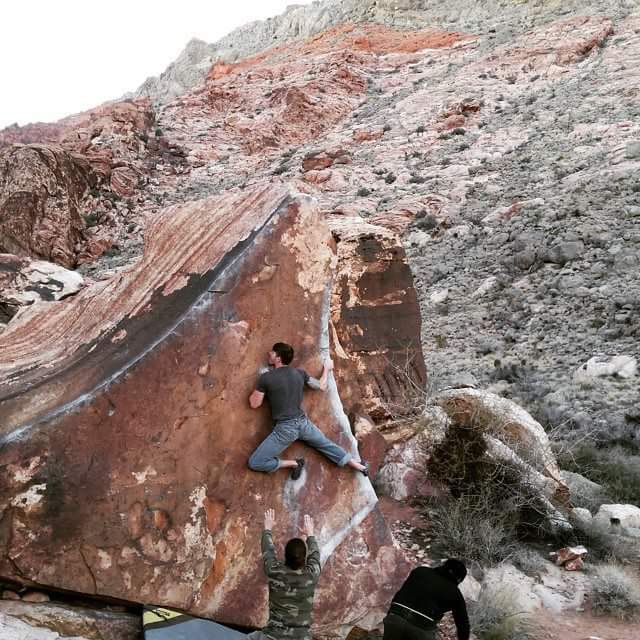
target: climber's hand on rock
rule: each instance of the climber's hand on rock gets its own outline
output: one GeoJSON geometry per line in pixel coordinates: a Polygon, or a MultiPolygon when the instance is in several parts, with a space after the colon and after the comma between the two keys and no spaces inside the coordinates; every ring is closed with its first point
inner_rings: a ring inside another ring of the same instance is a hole
{"type": "Polygon", "coordinates": [[[264,526],[265,530],[272,530],[275,520],[275,513],[274,509],[269,509],[265,511],[264,518],[264,526]]]}
{"type": "Polygon", "coordinates": [[[309,515],[305,515],[303,525],[301,528],[302,533],[308,537],[314,535],[314,523],[312,517],[309,515]]]}

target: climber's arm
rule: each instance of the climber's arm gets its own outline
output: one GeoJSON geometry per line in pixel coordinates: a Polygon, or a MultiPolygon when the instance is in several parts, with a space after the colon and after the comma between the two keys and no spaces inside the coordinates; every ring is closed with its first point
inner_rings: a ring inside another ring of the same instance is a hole
{"type": "Polygon", "coordinates": [[[260,391],[256,389],[251,394],[249,397],[249,404],[252,409],[256,409],[262,406],[265,394],[265,393],[260,391]]]}
{"type": "Polygon", "coordinates": [[[309,376],[305,380],[307,386],[311,388],[311,389],[325,391],[327,390],[328,376],[334,365],[331,359],[327,358],[323,365],[323,370],[320,378],[319,379],[309,376]]]}

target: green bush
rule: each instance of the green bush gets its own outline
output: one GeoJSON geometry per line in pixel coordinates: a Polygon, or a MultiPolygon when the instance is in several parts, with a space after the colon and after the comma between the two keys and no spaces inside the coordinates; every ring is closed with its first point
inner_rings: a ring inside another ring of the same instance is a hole
{"type": "Polygon", "coordinates": [[[471,628],[479,640],[537,640],[539,634],[533,622],[526,612],[521,611],[515,595],[508,588],[485,586],[481,591],[478,601],[470,607],[470,620],[471,628]]]}
{"type": "Polygon", "coordinates": [[[616,564],[610,563],[595,567],[591,581],[590,598],[593,611],[599,615],[611,615],[623,620],[636,618],[640,616],[640,588],[637,575],[632,574],[632,572],[616,564]]]}

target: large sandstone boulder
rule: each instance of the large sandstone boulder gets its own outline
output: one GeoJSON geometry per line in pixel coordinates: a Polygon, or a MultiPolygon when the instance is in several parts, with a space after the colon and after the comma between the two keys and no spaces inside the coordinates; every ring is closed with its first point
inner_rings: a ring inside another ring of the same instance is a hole
{"type": "Polygon", "coordinates": [[[569,491],[562,479],[547,437],[541,426],[523,409],[511,401],[487,392],[469,388],[459,388],[442,392],[433,398],[422,414],[390,431],[383,431],[392,444],[376,477],[376,484],[384,494],[399,500],[423,496],[444,489],[449,483],[450,474],[463,473],[475,464],[486,461],[515,473],[509,481],[519,483],[528,495],[536,496],[537,508],[550,529],[556,531],[568,531],[572,528],[564,511],[569,499],[569,491]],[[482,444],[481,449],[475,444],[473,435],[480,436],[482,444]],[[457,464],[457,470],[450,467],[457,464]]]}
{"type": "Polygon", "coordinates": [[[594,517],[595,522],[606,530],[610,528],[615,531],[621,527],[626,528],[640,529],[640,507],[629,504],[603,504],[594,517]]]}
{"type": "MultiPolygon", "coordinates": [[[[316,372],[329,345],[329,302],[336,249],[328,229],[309,198],[293,197],[282,187],[275,186],[169,208],[149,231],[142,260],[110,280],[92,285],[64,303],[38,303],[25,310],[0,336],[0,463],[5,471],[0,478],[0,575],[14,580],[140,602],[155,602],[246,626],[265,623],[267,592],[260,566],[259,537],[263,510],[277,508],[276,543],[296,534],[304,512],[315,515],[325,568],[318,592],[316,623],[324,631],[365,619],[372,610],[379,617],[407,569],[376,506],[376,497],[368,480],[348,470],[338,470],[317,454],[305,449],[308,462],[301,480],[293,484],[283,472],[270,475],[249,472],[246,459],[269,431],[268,409],[252,412],[246,402],[267,349],[276,339],[290,340],[298,349],[297,364],[316,372]]],[[[355,453],[356,446],[334,381],[327,394],[311,394],[306,400],[306,410],[327,435],[355,453]]],[[[303,452],[296,444],[289,453],[293,456],[303,452]]]]}

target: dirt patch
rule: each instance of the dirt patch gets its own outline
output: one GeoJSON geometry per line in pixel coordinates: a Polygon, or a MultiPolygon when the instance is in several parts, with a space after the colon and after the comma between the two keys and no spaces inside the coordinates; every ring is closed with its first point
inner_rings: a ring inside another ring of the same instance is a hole
{"type": "Polygon", "coordinates": [[[628,622],[624,623],[610,618],[593,616],[590,612],[579,613],[565,612],[556,616],[546,611],[541,611],[536,617],[540,625],[542,633],[539,640],[587,640],[591,637],[596,637],[602,640],[638,640],[638,622],[628,622]]]}

